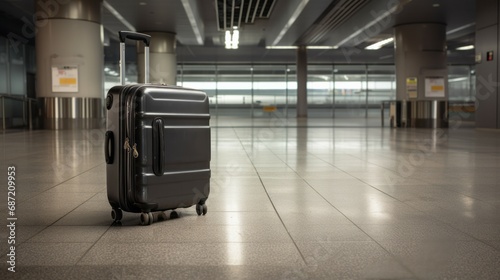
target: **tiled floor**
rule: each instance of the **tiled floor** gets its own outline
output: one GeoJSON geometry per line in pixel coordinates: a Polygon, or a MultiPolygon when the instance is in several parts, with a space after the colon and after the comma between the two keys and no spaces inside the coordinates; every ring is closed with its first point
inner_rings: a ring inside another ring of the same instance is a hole
{"type": "Polygon", "coordinates": [[[103,131],[22,131],[0,134],[1,180],[0,216],[6,225],[0,227],[0,279],[346,279],[358,278],[435,279],[500,279],[500,132],[475,130],[459,123],[446,130],[412,129],[395,129],[349,125],[349,121],[321,119],[300,120],[219,118],[212,121],[212,180],[207,215],[199,217],[193,208],[179,210],[180,218],[159,222],[147,227],[139,225],[139,215],[125,213],[122,226],[113,226],[106,194],[103,131]],[[7,226],[7,166],[16,166],[16,274],[7,272],[8,235],[7,226]]]}

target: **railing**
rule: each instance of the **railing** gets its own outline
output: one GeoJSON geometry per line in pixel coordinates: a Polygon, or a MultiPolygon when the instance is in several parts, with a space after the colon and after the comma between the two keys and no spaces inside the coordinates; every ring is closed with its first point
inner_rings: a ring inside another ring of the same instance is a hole
{"type": "Polygon", "coordinates": [[[381,126],[384,127],[384,123],[385,115],[384,110],[385,112],[386,103],[388,106],[386,107],[389,107],[390,102],[394,102],[396,100],[382,100],[381,103],[381,107],[380,105],[381,111],[381,126]]]}
{"type": "MultiPolygon", "coordinates": [[[[475,113],[475,101],[453,101],[447,101],[445,110],[446,114],[446,119],[449,112],[454,112],[475,113]]],[[[384,112],[386,107],[390,107],[390,103],[393,102],[397,103],[401,103],[403,101],[393,100],[383,100],[380,105],[381,111],[381,126],[384,127],[385,112],[384,112]]],[[[398,120],[394,119],[397,116],[391,116],[390,125],[392,127],[397,126],[396,124],[398,120]]],[[[429,100],[416,101],[418,100],[409,101],[403,102],[424,102],[429,100]]]]}
{"type": "Polygon", "coordinates": [[[449,101],[449,112],[460,112],[473,113],[476,111],[475,102],[476,101],[459,101],[455,100],[453,101],[449,101]]]}
{"type": "Polygon", "coordinates": [[[6,128],[6,118],[5,101],[6,99],[10,100],[19,101],[23,103],[23,125],[28,127],[30,130],[33,129],[32,107],[32,103],[37,103],[37,100],[33,98],[29,98],[24,96],[20,96],[7,94],[0,94],[0,103],[2,111],[2,128],[5,132],[6,128]]]}

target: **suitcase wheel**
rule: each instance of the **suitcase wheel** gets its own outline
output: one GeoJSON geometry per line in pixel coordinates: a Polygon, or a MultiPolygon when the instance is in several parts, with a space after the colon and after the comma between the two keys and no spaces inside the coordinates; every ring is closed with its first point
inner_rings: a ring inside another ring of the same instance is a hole
{"type": "Polygon", "coordinates": [[[113,208],[111,212],[111,216],[112,218],[115,222],[119,222],[122,218],[123,217],[123,213],[121,209],[117,209],[113,208]]]}
{"type": "Polygon", "coordinates": [[[179,214],[175,211],[172,211],[170,214],[170,219],[174,219],[179,218],[179,214]]]}
{"type": "Polygon", "coordinates": [[[144,213],[141,213],[141,225],[151,225],[154,221],[154,217],[152,213],[150,212],[146,213],[142,212],[144,213]]]}
{"type": "Polygon", "coordinates": [[[202,204],[197,204],[196,207],[196,211],[198,215],[203,215],[201,214],[205,215],[207,212],[207,206],[206,204],[200,205],[202,204]]]}

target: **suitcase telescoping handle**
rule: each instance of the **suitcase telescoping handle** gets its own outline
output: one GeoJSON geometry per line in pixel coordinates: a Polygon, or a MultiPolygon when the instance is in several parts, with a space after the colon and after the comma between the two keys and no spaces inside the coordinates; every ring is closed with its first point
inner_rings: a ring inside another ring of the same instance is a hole
{"type": "Polygon", "coordinates": [[[145,76],[144,80],[146,84],[149,83],[149,48],[151,36],[146,34],[129,31],[119,31],[120,45],[120,81],[121,85],[125,85],[125,43],[126,39],[129,39],[143,42],[145,46],[144,54],[145,58],[145,76]]]}

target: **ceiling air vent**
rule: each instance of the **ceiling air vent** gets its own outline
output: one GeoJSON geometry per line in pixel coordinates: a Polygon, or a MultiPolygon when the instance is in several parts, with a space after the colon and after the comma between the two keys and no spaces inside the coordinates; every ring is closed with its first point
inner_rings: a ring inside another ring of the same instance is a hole
{"type": "Polygon", "coordinates": [[[227,30],[236,27],[240,28],[242,24],[251,24],[255,22],[255,19],[264,18],[269,18],[275,4],[276,0],[215,0],[216,4],[216,9],[218,21],[218,30],[227,30]]]}
{"type": "Polygon", "coordinates": [[[307,31],[299,39],[297,43],[300,44],[313,45],[321,43],[328,34],[346,21],[368,2],[368,0],[335,0],[307,31]]]}

